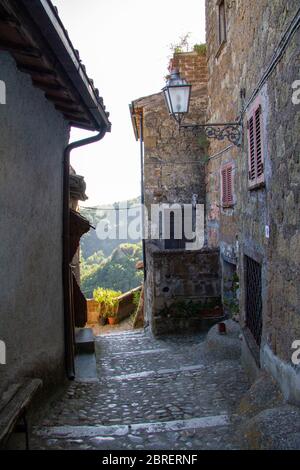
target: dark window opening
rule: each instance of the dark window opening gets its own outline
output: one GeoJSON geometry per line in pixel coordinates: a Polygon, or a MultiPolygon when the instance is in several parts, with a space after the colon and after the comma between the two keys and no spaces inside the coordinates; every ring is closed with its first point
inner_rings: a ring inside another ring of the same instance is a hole
{"type": "MultiPolygon", "coordinates": [[[[180,211],[180,216],[178,220],[179,215],[177,210],[176,217],[174,211],[170,211],[169,216],[169,237],[164,239],[164,247],[167,251],[167,249],[184,249],[186,245],[184,234],[184,210],[182,207],[180,211]],[[178,231],[181,232],[180,238],[178,238],[178,231]],[[182,227],[177,227],[179,223],[182,227]],[[176,228],[179,229],[180,230],[176,230],[176,228]]],[[[166,216],[166,213],[163,215],[166,216]]],[[[165,231],[168,233],[168,230],[165,231]]]]}
{"type": "Polygon", "coordinates": [[[227,37],[226,32],[226,21],[225,4],[225,0],[220,0],[218,4],[218,28],[219,46],[220,46],[225,42],[227,37]]]}
{"type": "Polygon", "coordinates": [[[246,325],[250,331],[257,345],[260,346],[261,342],[262,330],[262,286],[261,265],[251,258],[245,255],[245,276],[246,298],[246,325]]]}
{"type": "Polygon", "coordinates": [[[222,290],[223,302],[225,314],[230,318],[239,314],[239,278],[238,278],[236,265],[223,259],[222,266],[222,290]]]}

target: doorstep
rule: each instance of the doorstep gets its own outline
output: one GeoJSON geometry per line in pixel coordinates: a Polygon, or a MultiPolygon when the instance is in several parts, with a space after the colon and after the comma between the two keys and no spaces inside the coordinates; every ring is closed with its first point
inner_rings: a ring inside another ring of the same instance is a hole
{"type": "Polygon", "coordinates": [[[91,354],[95,352],[95,339],[94,337],[92,328],[78,328],[75,332],[75,346],[76,354],[87,353],[91,354]]]}
{"type": "Polygon", "coordinates": [[[96,360],[95,353],[95,339],[91,328],[82,328],[80,329],[76,329],[75,336],[75,347],[76,351],[75,362],[75,370],[76,380],[80,380],[93,379],[97,378],[96,360]]]}

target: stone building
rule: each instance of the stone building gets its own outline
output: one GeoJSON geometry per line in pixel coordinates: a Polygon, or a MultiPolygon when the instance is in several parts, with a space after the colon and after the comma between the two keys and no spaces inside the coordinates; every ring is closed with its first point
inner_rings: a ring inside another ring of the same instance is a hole
{"type": "MultiPolygon", "coordinates": [[[[253,378],[261,368],[267,369],[278,382],[286,398],[293,402],[300,402],[300,385],[299,366],[292,364],[293,342],[300,339],[300,287],[299,136],[299,100],[294,97],[299,82],[300,22],[299,2],[295,0],[248,2],[244,0],[206,0],[207,58],[194,52],[175,54],[172,63],[186,80],[193,85],[191,110],[184,122],[205,123],[236,123],[235,130],[241,133],[239,145],[235,145],[226,137],[222,140],[210,138],[208,148],[198,131],[198,136],[185,129],[178,131],[178,127],[168,115],[161,93],[132,102],[131,110],[136,137],[144,140],[144,190],[146,206],[161,201],[187,203],[195,193],[199,202],[205,203],[205,250],[218,256],[207,270],[207,275],[219,278],[220,285],[213,293],[221,295],[225,314],[234,315],[238,312],[243,334],[243,362],[253,378]]],[[[177,297],[195,299],[200,294],[203,261],[199,253],[192,254],[185,250],[166,250],[161,241],[154,244],[148,241],[146,245],[147,276],[145,294],[146,315],[155,333],[186,329],[186,321],[180,321],[170,306],[177,297]]]]}
{"type": "Polygon", "coordinates": [[[70,243],[69,186],[69,159],[72,148],[92,142],[95,138],[68,147],[70,126],[75,126],[97,132],[97,141],[111,128],[102,100],[87,74],[51,1],[30,0],[10,1],[0,0],[0,81],[5,84],[5,100],[1,99],[0,110],[0,198],[1,202],[0,227],[0,280],[1,284],[0,305],[0,338],[6,347],[6,364],[0,364],[0,393],[10,384],[21,381],[25,377],[37,377],[43,379],[45,391],[61,382],[66,376],[66,365],[69,378],[74,374],[74,319],[72,315],[72,292],[69,257],[72,253],[70,243]]]}
{"type": "MultiPolygon", "coordinates": [[[[181,217],[186,209],[186,205],[205,204],[205,172],[207,149],[206,139],[201,139],[188,130],[179,130],[177,125],[169,116],[162,92],[133,101],[130,107],[132,120],[136,138],[144,142],[142,167],[145,205],[147,209],[149,236],[155,222],[157,233],[145,242],[146,271],[145,290],[145,311],[146,323],[150,324],[152,332],[156,335],[198,329],[222,316],[220,308],[220,285],[218,249],[208,250],[202,247],[204,243],[202,238],[203,221],[197,234],[199,239],[193,244],[180,234],[181,217]],[[150,208],[160,205],[161,223],[158,218],[153,223],[153,213],[150,208]],[[166,233],[163,227],[170,227],[170,232],[166,233]],[[176,237],[176,228],[179,229],[176,237]]],[[[205,120],[207,105],[207,75],[206,56],[195,52],[175,54],[171,66],[179,69],[185,79],[194,84],[190,107],[190,120],[205,120]]]]}
{"type": "Polygon", "coordinates": [[[220,248],[223,285],[223,298],[228,296],[233,275],[237,271],[239,286],[240,323],[243,330],[243,359],[253,376],[259,367],[267,368],[279,383],[286,399],[300,403],[300,380],[299,369],[291,361],[293,341],[300,339],[300,271],[299,150],[300,106],[293,103],[293,83],[299,78],[300,52],[300,13],[298,0],[248,2],[244,0],[222,1],[206,0],[206,14],[209,104],[207,117],[209,122],[232,122],[241,119],[242,129],[241,147],[232,146],[227,142],[211,141],[206,175],[207,201],[207,229],[209,246],[220,248]]]}

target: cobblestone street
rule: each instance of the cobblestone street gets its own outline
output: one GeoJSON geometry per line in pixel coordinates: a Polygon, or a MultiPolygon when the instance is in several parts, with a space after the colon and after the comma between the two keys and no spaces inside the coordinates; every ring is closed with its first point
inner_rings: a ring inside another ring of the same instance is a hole
{"type": "Polygon", "coordinates": [[[227,360],[216,362],[204,353],[204,335],[158,339],[151,338],[141,330],[100,336],[96,337],[97,370],[98,378],[72,382],[63,397],[54,404],[50,413],[34,431],[32,446],[36,449],[214,449],[238,449],[235,432],[237,418],[234,412],[237,403],[248,388],[246,378],[237,360],[227,360]]]}

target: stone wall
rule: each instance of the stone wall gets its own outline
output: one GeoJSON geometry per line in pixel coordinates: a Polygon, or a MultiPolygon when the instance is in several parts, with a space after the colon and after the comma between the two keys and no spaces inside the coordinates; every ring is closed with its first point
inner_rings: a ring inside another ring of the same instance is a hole
{"type": "Polygon", "coordinates": [[[154,335],[161,335],[168,333],[185,334],[186,332],[203,330],[218,320],[222,317],[220,278],[219,267],[219,251],[203,249],[199,251],[177,250],[159,250],[155,245],[147,244],[147,258],[150,264],[147,271],[148,275],[146,286],[146,315],[154,335]]]}
{"type": "Polygon", "coordinates": [[[202,82],[206,84],[208,80],[207,65],[207,58],[205,54],[200,54],[196,52],[183,52],[179,53],[175,53],[172,59],[171,58],[170,66],[178,69],[182,78],[184,78],[187,82],[193,86],[193,89],[199,86],[202,82]]]}
{"type": "Polygon", "coordinates": [[[45,98],[43,92],[33,87],[30,77],[18,71],[13,60],[9,54],[0,52],[0,79],[6,83],[7,96],[6,105],[0,105],[0,159],[1,163],[0,180],[1,221],[0,226],[0,282],[1,286],[0,303],[0,339],[6,342],[7,350],[7,365],[0,365],[0,389],[5,388],[8,382],[17,380],[23,376],[39,377],[43,379],[45,388],[58,382],[65,376],[64,357],[64,326],[62,276],[62,228],[63,152],[68,142],[69,136],[68,126],[61,116],[45,98]]]}
{"type": "MultiPolygon", "coordinates": [[[[145,160],[144,166],[145,192],[145,202],[148,209],[153,203],[191,203],[193,194],[198,194],[198,203],[204,203],[205,197],[205,167],[206,145],[190,131],[184,130],[179,131],[177,124],[168,114],[163,94],[159,93],[134,101],[135,107],[143,110],[144,136],[145,160]]],[[[198,74],[199,78],[197,86],[193,88],[189,119],[193,122],[204,122],[207,103],[207,78],[206,57],[195,53],[181,53],[175,55],[175,59],[179,61],[180,68],[183,77],[198,74]],[[191,60],[194,65],[189,64],[191,60]],[[187,74],[187,70],[192,71],[187,74]]]]}
{"type": "MultiPolygon", "coordinates": [[[[196,135],[189,130],[179,130],[178,125],[168,113],[163,94],[160,93],[134,101],[134,107],[142,111],[143,119],[144,145],[144,170],[145,202],[150,217],[151,204],[191,204],[196,194],[197,204],[205,204],[205,170],[207,150],[207,140],[202,136],[196,135]]],[[[200,258],[195,254],[180,250],[156,251],[151,241],[146,241],[147,251],[146,255],[147,277],[145,287],[145,322],[150,324],[153,334],[175,333],[183,333],[189,329],[194,329],[203,326],[201,315],[194,317],[183,312],[174,314],[170,317],[162,312],[165,307],[169,308],[178,301],[191,300],[200,301],[204,295],[201,289],[201,264],[197,267],[200,258]],[[168,292],[162,292],[159,287],[162,281],[164,289],[170,288],[168,292]],[[192,272],[193,280],[189,279],[192,272]],[[198,285],[196,280],[199,273],[198,285]]],[[[207,68],[205,55],[193,52],[175,54],[170,65],[179,69],[181,76],[194,85],[190,105],[190,112],[186,122],[201,123],[205,122],[207,105],[207,68]]],[[[219,281],[217,277],[209,284],[217,297],[220,293],[216,285],[219,281]]],[[[164,248],[163,239],[159,242],[156,241],[157,247],[164,248]]]]}
{"type": "MultiPolygon", "coordinates": [[[[245,279],[244,256],[247,255],[261,263],[262,271],[263,331],[260,351],[262,363],[276,375],[270,361],[273,353],[282,363],[282,367],[291,366],[292,341],[300,338],[300,253],[299,170],[299,106],[292,103],[292,83],[300,78],[299,71],[300,34],[299,29],[289,41],[278,63],[264,82],[258,87],[264,72],[272,64],[272,58],[284,32],[291,23],[299,7],[299,1],[263,0],[249,4],[247,0],[226,1],[227,41],[219,48],[217,33],[217,3],[212,0],[206,0],[209,84],[209,121],[214,122],[226,122],[235,120],[245,106],[243,141],[241,147],[226,149],[227,143],[210,142],[210,158],[207,171],[207,214],[208,236],[210,246],[220,246],[221,253],[231,251],[237,255],[240,281],[240,302],[241,324],[245,327],[245,279]],[[248,179],[248,140],[246,124],[246,114],[257,97],[261,102],[265,185],[255,190],[249,190],[248,179]],[[222,165],[229,162],[233,163],[234,205],[229,209],[224,209],[221,204],[220,175],[222,165]],[[272,352],[265,361],[264,354],[265,350],[272,352]]],[[[282,385],[283,381],[278,373],[277,378],[282,385]]]]}

